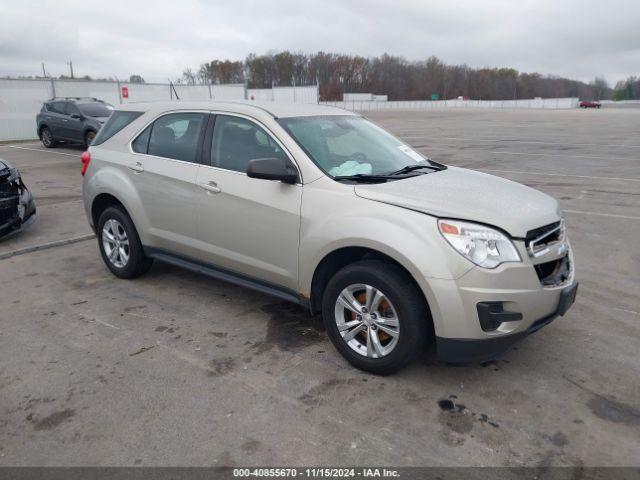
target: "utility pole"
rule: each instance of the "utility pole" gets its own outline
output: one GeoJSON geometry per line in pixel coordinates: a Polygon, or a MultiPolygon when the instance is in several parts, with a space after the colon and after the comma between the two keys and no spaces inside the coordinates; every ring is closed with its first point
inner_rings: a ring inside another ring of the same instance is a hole
{"type": "Polygon", "coordinates": [[[72,80],[74,78],[73,67],[72,61],[70,61],[66,63],[69,65],[70,69],[70,76],[72,80]]]}
{"type": "Polygon", "coordinates": [[[43,77],[44,77],[48,76],[46,75],[45,66],[44,62],[41,62],[42,67],[43,77]]]}

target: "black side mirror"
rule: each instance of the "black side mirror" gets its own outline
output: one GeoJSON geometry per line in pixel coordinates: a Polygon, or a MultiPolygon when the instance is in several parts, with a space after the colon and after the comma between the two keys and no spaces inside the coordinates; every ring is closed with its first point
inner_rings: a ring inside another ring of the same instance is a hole
{"type": "Polygon", "coordinates": [[[255,178],[281,181],[284,183],[293,184],[297,182],[298,178],[298,174],[296,169],[289,160],[278,158],[265,158],[263,159],[254,159],[249,162],[246,173],[248,177],[255,178]]]}

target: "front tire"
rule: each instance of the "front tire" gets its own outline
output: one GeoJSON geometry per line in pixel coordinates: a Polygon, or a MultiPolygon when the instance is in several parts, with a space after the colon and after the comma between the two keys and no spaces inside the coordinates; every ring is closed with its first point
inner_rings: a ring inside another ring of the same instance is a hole
{"type": "Polygon", "coordinates": [[[96,136],[96,132],[95,132],[91,130],[87,131],[84,137],[84,147],[88,149],[91,145],[96,136]]]}
{"type": "Polygon", "coordinates": [[[101,254],[104,262],[111,272],[118,277],[126,279],[135,278],[147,272],[154,261],[145,255],[139,236],[129,215],[120,207],[108,207],[100,216],[97,227],[98,241],[101,254]]]}
{"type": "Polygon", "coordinates": [[[387,375],[399,370],[422,353],[426,342],[429,318],[428,310],[423,296],[407,273],[394,264],[378,260],[363,260],[350,265],[337,272],[329,282],[324,292],[322,306],[323,320],[329,337],[336,348],[353,366],[374,374],[387,375]]]}
{"type": "Polygon", "coordinates": [[[55,141],[53,135],[51,131],[48,127],[43,127],[41,130],[40,137],[42,142],[46,149],[47,148],[54,148],[55,146],[55,141]]]}

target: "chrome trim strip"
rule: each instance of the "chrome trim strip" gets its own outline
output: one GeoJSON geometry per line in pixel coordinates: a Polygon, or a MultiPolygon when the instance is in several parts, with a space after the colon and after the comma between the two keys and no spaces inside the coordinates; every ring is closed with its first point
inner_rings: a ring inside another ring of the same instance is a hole
{"type": "Polygon", "coordinates": [[[537,258],[542,256],[549,252],[549,247],[561,242],[565,242],[565,236],[564,232],[565,228],[564,219],[561,219],[560,224],[556,227],[546,232],[541,235],[530,241],[527,247],[528,254],[532,257],[537,258]],[[546,238],[550,236],[557,231],[561,231],[558,240],[548,243],[545,247],[540,250],[536,251],[536,245],[546,238]]]}

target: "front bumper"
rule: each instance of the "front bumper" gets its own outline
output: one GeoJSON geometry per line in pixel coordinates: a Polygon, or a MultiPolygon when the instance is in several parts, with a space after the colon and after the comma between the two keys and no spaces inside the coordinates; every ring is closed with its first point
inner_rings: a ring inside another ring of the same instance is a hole
{"type": "Polygon", "coordinates": [[[556,308],[552,313],[541,318],[532,323],[527,329],[513,334],[492,337],[481,339],[464,339],[436,337],[437,350],[439,359],[445,362],[454,363],[482,362],[491,360],[503,354],[519,341],[525,337],[537,331],[550,323],[557,317],[565,314],[575,301],[578,287],[578,282],[562,289],[556,308]]]}
{"type": "Polygon", "coordinates": [[[539,329],[565,313],[574,300],[577,287],[572,249],[567,239],[562,244],[562,249],[555,246],[542,256],[534,257],[529,254],[523,241],[513,242],[521,256],[522,262],[505,263],[494,269],[475,267],[457,279],[426,279],[422,286],[430,306],[435,332],[439,358],[447,362],[460,363],[490,360],[503,353],[519,340],[539,329]],[[555,261],[563,275],[555,277],[539,267],[555,261]],[[553,278],[557,282],[548,282],[553,278]]]}
{"type": "Polygon", "coordinates": [[[35,222],[36,218],[36,207],[31,193],[25,187],[18,198],[17,206],[9,205],[12,201],[11,197],[7,198],[0,197],[0,207],[3,201],[7,204],[7,208],[2,210],[4,210],[3,219],[0,223],[0,239],[6,238],[23,230],[35,222]]]}

